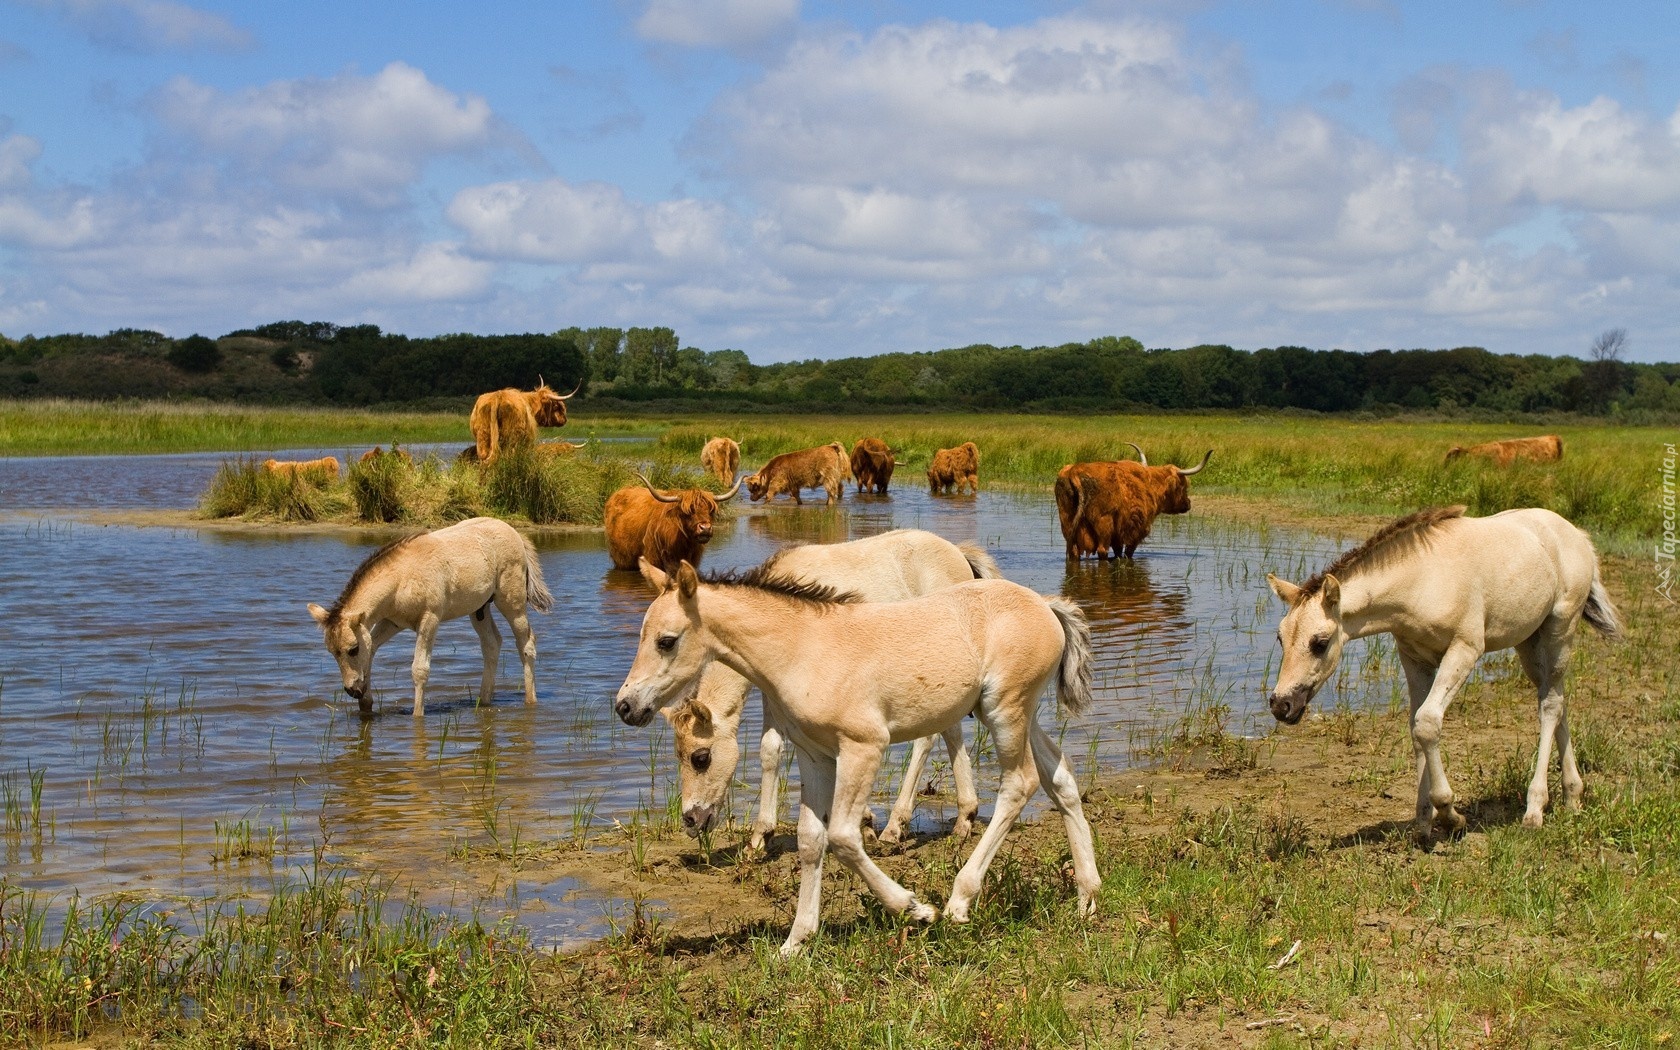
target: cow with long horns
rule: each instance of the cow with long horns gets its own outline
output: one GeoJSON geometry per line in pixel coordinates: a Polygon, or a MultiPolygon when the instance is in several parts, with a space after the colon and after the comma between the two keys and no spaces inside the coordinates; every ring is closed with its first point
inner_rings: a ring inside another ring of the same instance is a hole
{"type": "Polygon", "coordinates": [[[561,395],[549,388],[539,374],[539,387],[530,391],[508,388],[480,395],[474,404],[469,421],[475,443],[476,461],[482,464],[490,464],[503,448],[535,445],[539,427],[561,427],[567,423],[567,401],[581,389],[581,380],[570,394],[561,395]]]}
{"type": "Polygon", "coordinates": [[[1189,511],[1188,478],[1204,470],[1213,452],[1210,448],[1199,466],[1187,469],[1171,465],[1150,467],[1141,448],[1133,443],[1140,461],[1109,461],[1070,464],[1059,471],[1055,485],[1055,495],[1068,558],[1074,561],[1089,554],[1105,560],[1122,556],[1130,558],[1148,535],[1155,518],[1161,514],[1181,514],[1189,511]]]}
{"type": "Polygon", "coordinates": [[[742,486],[739,479],[727,492],[715,494],[696,488],[665,492],[655,489],[644,476],[636,474],[643,487],[628,486],[615,492],[604,505],[604,524],[610,556],[616,569],[637,569],[639,559],[644,557],[657,566],[673,568],[685,561],[696,566],[713,534],[713,521],[721,503],[733,498],[742,486]]]}

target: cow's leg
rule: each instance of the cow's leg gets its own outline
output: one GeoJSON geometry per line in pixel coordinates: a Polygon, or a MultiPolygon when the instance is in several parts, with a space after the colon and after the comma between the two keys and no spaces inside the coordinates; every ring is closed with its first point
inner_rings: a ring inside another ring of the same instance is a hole
{"type": "Polygon", "coordinates": [[[480,642],[483,661],[483,669],[479,699],[481,705],[491,702],[494,693],[501,641],[501,636],[490,613],[492,602],[488,601],[472,614],[471,620],[480,642]]]}
{"type": "Polygon", "coordinates": [[[788,935],[779,951],[784,957],[794,954],[805,940],[816,930],[819,922],[823,864],[828,842],[827,820],[831,812],[835,785],[836,767],[833,759],[797,749],[801,786],[801,798],[798,825],[798,854],[801,868],[796,913],[788,935]]]}
{"type": "Polygon", "coordinates": [[[1453,834],[1463,830],[1467,820],[1455,810],[1453,794],[1440,753],[1440,737],[1445,713],[1481,654],[1479,647],[1456,641],[1448,650],[1436,669],[1426,699],[1414,711],[1412,721],[1414,748],[1422,753],[1423,781],[1420,785],[1417,826],[1413,830],[1420,841],[1428,841],[1432,825],[1453,834]],[[1434,808],[1433,822],[1425,819],[1425,802],[1434,808]]]}
{"type": "Polygon", "coordinates": [[[498,595],[497,606],[512,629],[521,662],[525,703],[532,706],[537,702],[534,680],[534,667],[537,650],[526,607],[523,603],[515,605],[511,601],[504,604],[502,598],[498,595]]]}
{"type": "Polygon", "coordinates": [[[866,809],[886,745],[886,741],[859,741],[842,738],[833,792],[833,808],[827,825],[829,845],[839,860],[860,876],[888,910],[919,922],[932,922],[938,918],[938,909],[918,901],[912,893],[880,869],[864,850],[858,819],[866,809]]]}
{"type": "Polygon", "coordinates": [[[430,656],[439,622],[435,614],[427,612],[421,618],[416,628],[416,643],[411,668],[414,691],[413,716],[418,718],[424,715],[424,690],[429,677],[430,656]]]}
{"type": "Polygon", "coordinates": [[[1060,750],[1034,718],[1029,724],[1029,739],[1041,785],[1063,817],[1069,843],[1078,893],[1080,914],[1087,917],[1095,913],[1095,895],[1101,887],[1101,878],[1097,868],[1091,829],[1084,815],[1077,780],[1060,750]]]}
{"type": "Polygon", "coordinates": [[[761,775],[759,807],[749,844],[752,849],[762,848],[774,833],[780,808],[781,772],[783,749],[783,735],[770,714],[769,705],[765,705],[764,726],[759,748],[761,775]]]}

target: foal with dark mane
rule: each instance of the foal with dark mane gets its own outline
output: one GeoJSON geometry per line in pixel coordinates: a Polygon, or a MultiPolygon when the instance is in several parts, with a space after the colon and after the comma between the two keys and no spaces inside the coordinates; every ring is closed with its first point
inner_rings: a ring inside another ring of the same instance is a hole
{"type": "Polygon", "coordinates": [[[1346,640],[1382,633],[1393,634],[1410,693],[1412,737],[1419,775],[1414,836],[1425,843],[1436,825],[1451,834],[1464,828],[1440,755],[1440,736],[1445,712],[1483,653],[1513,647],[1538,693],[1540,733],[1534,772],[1528,790],[1524,825],[1539,827],[1549,798],[1547,777],[1554,741],[1560,751],[1565,809],[1578,809],[1583,787],[1569,735],[1562,682],[1578,624],[1583,620],[1611,640],[1621,637],[1621,623],[1600,578],[1595,551],[1589,536],[1550,510],[1515,509],[1484,518],[1463,517],[1464,506],[1428,509],[1394,521],[1300,586],[1267,575],[1273,591],[1290,607],[1278,630],[1284,658],[1269,704],[1278,721],[1299,723],[1311,698],[1335,670],[1346,640]]]}
{"type": "Polygon", "coordinates": [[[1003,838],[1035,790],[1042,785],[1065,820],[1081,915],[1090,915],[1101,882],[1076,780],[1054,741],[1037,722],[1039,697],[1053,677],[1064,709],[1083,712],[1090,702],[1090,634],[1078,607],[1001,579],[973,579],[909,601],[859,604],[852,595],[763,573],[703,581],[686,561],[669,576],[644,559],[642,573],[660,592],[646,614],[636,656],[614,708],[627,725],[646,725],[657,711],[690,696],[714,660],[759,686],[766,706],[795,747],[802,781],[798,836],[801,876],[797,911],[782,953],[793,954],[818,925],[823,859],[829,849],[861,878],[891,912],[929,923],[940,914],[884,873],[864,851],[859,824],[888,745],[943,732],[972,711],[990,731],[1004,775],[992,820],[953,884],[944,914],[963,923],[1003,838]]]}

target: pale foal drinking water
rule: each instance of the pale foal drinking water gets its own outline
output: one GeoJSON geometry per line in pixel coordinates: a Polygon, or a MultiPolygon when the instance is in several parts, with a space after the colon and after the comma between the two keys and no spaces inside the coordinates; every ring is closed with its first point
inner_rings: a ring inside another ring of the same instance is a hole
{"type": "Polygon", "coordinates": [[[669,575],[643,561],[643,575],[661,591],[645,615],[637,654],[614,708],[627,725],[646,725],[658,711],[691,695],[709,665],[721,662],[756,685],[795,748],[801,776],[799,832],[800,884],[796,916],[781,953],[792,954],[818,927],[823,859],[829,849],[861,878],[890,911],[927,923],[940,914],[884,873],[864,851],[859,824],[887,746],[937,733],[975,712],[992,736],[1004,775],[992,820],[955,880],[944,914],[964,923],[1003,838],[1036,788],[1042,785],[1065,820],[1082,916],[1092,914],[1101,881],[1076,779],[1056,745],[1037,721],[1039,697],[1053,677],[1063,709],[1080,713],[1090,706],[1090,633],[1077,606],[1003,580],[973,580],[919,598],[888,604],[857,603],[852,596],[762,572],[702,581],[687,562],[669,575]]]}
{"type": "Polygon", "coordinates": [[[1437,826],[1452,835],[1464,828],[1439,752],[1444,715],[1482,653],[1513,647],[1538,693],[1540,732],[1534,772],[1527,793],[1524,825],[1539,828],[1548,799],[1548,769],[1555,741],[1560,753],[1564,808],[1578,810],[1583,788],[1569,734],[1562,683],[1578,625],[1582,620],[1613,641],[1621,636],[1621,623],[1599,576],[1596,554],[1589,536],[1555,513],[1542,509],[1510,510],[1484,518],[1463,518],[1464,506],[1425,510],[1394,521],[1300,586],[1269,576],[1270,587],[1290,608],[1278,629],[1284,657],[1269,706],[1279,722],[1299,723],[1311,698],[1332,674],[1347,640],[1383,633],[1393,634],[1410,693],[1412,734],[1418,774],[1415,838],[1426,843],[1437,826]]]}
{"type": "MultiPolygon", "coordinates": [[[[834,587],[869,602],[896,601],[927,594],[963,581],[1002,577],[993,558],[977,544],[956,544],[924,530],[901,529],[845,543],[800,545],[785,547],[765,562],[762,569],[798,581],[834,587]]],[[[696,699],[663,711],[674,728],[684,827],[692,837],[710,830],[728,794],[740,754],[738,732],[751,683],[719,662],[704,671],[696,699]]],[[[761,773],[759,808],[749,845],[758,849],[774,831],[777,820],[783,735],[767,709],[759,750],[761,773]]],[[[979,804],[960,722],[942,732],[951,761],[959,809],[952,832],[961,840],[969,835],[979,804]]],[[[880,840],[888,844],[899,841],[914,811],[918,784],[935,739],[930,736],[916,739],[900,790],[880,840]]]]}
{"type": "Polygon", "coordinates": [[[416,641],[411,670],[414,687],[413,716],[422,717],[433,642],[440,622],[470,615],[481,645],[484,666],[479,702],[487,702],[493,694],[501,637],[488,611],[493,603],[513,630],[522,665],[525,703],[535,704],[534,667],[536,648],[526,608],[548,611],[552,604],[533,545],[503,520],[479,516],[430,533],[419,534],[394,541],[364,560],[330,609],[311,603],[308,611],[322,629],[326,646],[340,667],[344,691],[357,700],[363,713],[372,711],[369,678],[373,656],[379,647],[404,628],[416,631],[416,641]]]}

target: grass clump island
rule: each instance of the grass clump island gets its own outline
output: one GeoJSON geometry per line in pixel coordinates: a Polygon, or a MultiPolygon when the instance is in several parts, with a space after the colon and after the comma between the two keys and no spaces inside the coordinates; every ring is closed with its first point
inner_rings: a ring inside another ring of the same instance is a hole
{"type": "MultiPolygon", "coordinates": [[[[632,459],[576,452],[564,455],[540,454],[526,447],[507,451],[486,467],[428,456],[416,462],[390,453],[364,462],[352,461],[344,477],[327,470],[273,473],[257,458],[244,457],[223,463],[200,503],[200,512],[208,518],[285,523],[399,524],[431,528],[483,514],[535,525],[600,525],[606,499],[623,486],[639,484],[632,471],[642,467],[632,459]]],[[[659,462],[647,477],[660,488],[717,487],[697,471],[659,462]]]]}

